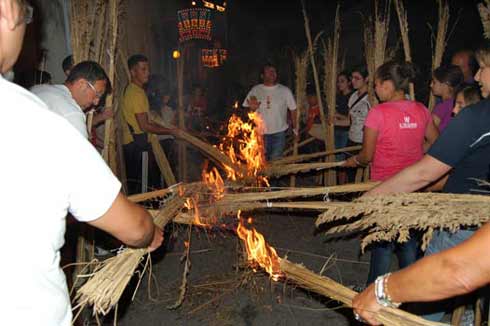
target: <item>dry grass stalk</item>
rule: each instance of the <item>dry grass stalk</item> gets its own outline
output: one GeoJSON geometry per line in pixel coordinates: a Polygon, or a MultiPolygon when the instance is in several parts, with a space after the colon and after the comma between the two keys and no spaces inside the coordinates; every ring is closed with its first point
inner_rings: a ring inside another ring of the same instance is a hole
{"type": "MultiPolygon", "coordinates": [[[[336,9],[335,24],[333,36],[328,41],[324,53],[324,67],[325,71],[324,82],[324,92],[328,110],[328,116],[333,117],[336,112],[337,79],[338,71],[338,65],[339,49],[341,25],[340,18],[340,4],[338,4],[336,9]]],[[[333,122],[328,124],[327,133],[327,142],[326,151],[330,151],[335,150],[334,125],[332,118],[331,120],[333,122]]],[[[336,185],[336,173],[335,169],[331,169],[325,174],[327,182],[326,185],[336,185]]],[[[335,162],[335,155],[328,155],[326,160],[329,162],[335,162]]]]}
{"type": "MultiPolygon", "coordinates": [[[[295,86],[296,101],[297,105],[296,114],[296,120],[299,126],[306,101],[307,74],[308,68],[308,52],[306,51],[302,54],[294,56],[295,70],[296,75],[295,86]]],[[[299,134],[294,138],[293,149],[293,155],[297,155],[299,147],[298,145],[300,137],[299,134]]],[[[290,180],[290,186],[293,187],[295,186],[296,182],[295,176],[293,175],[290,180]]]]}
{"type": "MultiPolygon", "coordinates": [[[[328,127],[324,109],[321,95],[320,80],[318,74],[317,65],[316,67],[315,58],[314,43],[312,39],[310,28],[309,19],[305,7],[303,0],[302,2],[302,9],[304,20],[305,33],[307,38],[308,44],[308,50],[314,78],[316,94],[318,99],[319,110],[321,123],[323,130],[327,130],[327,126],[328,127]]],[[[327,134],[325,134],[324,143],[326,149],[329,149],[329,142],[327,134]]]]}
{"type": "Polygon", "coordinates": [[[338,204],[329,208],[317,218],[316,225],[341,220],[349,221],[361,215],[361,219],[357,219],[351,223],[331,228],[326,233],[350,232],[363,230],[367,232],[361,243],[363,250],[370,242],[383,240],[403,242],[407,240],[411,229],[415,229],[425,231],[422,247],[424,250],[430,240],[433,230],[444,228],[454,232],[462,226],[477,226],[488,221],[488,211],[490,207],[490,196],[478,195],[468,195],[433,193],[411,193],[380,196],[361,197],[349,203],[338,204]]]}
{"type": "MultiPolygon", "coordinates": [[[[445,50],[447,43],[447,33],[450,15],[449,4],[447,0],[437,0],[438,4],[438,22],[437,35],[435,39],[435,47],[433,43],[432,69],[434,70],[441,65],[442,60],[445,50]]],[[[429,104],[429,109],[433,110],[435,103],[435,96],[431,93],[429,104]]],[[[432,40],[435,38],[432,34],[432,40]]]]}
{"type": "Polygon", "coordinates": [[[286,175],[302,173],[308,172],[314,170],[318,170],[316,171],[330,169],[344,165],[344,161],[340,162],[328,162],[312,163],[294,164],[274,165],[267,168],[261,171],[260,174],[270,177],[278,177],[286,175]]]}
{"type": "Polygon", "coordinates": [[[205,187],[206,187],[203,183],[199,182],[194,182],[196,183],[180,184],[177,186],[172,186],[168,188],[129,196],[128,199],[133,202],[137,203],[142,202],[146,200],[153,199],[164,196],[170,193],[178,193],[182,194],[183,193],[202,192],[205,187]]]}
{"type": "MultiPolygon", "coordinates": [[[[288,280],[290,280],[304,288],[331,298],[344,304],[349,307],[352,307],[352,301],[357,293],[325,276],[321,276],[309,270],[301,265],[295,264],[285,259],[280,259],[280,269],[285,275],[288,280]]],[[[421,326],[442,325],[444,324],[430,322],[425,319],[403,311],[399,309],[387,308],[383,308],[376,316],[377,320],[381,322],[385,325],[396,326],[421,326]]]]}
{"type": "MultiPolygon", "coordinates": [[[[405,57],[406,62],[412,62],[411,50],[409,38],[409,31],[407,13],[403,4],[403,0],[394,0],[394,3],[398,18],[403,45],[405,57]]],[[[414,84],[410,82],[409,88],[409,92],[411,100],[415,100],[414,84]]]]}
{"type": "MultiPolygon", "coordinates": [[[[81,307],[93,306],[94,313],[106,315],[118,302],[126,287],[143,258],[148,253],[148,249],[126,249],[120,254],[102,262],[101,267],[94,272],[87,281],[77,292],[75,299],[78,304],[74,309],[81,307]]],[[[184,206],[185,200],[183,197],[177,196],[170,200],[154,219],[155,224],[163,228],[177,215],[184,206]]]]}
{"type": "Polygon", "coordinates": [[[346,152],[358,151],[362,149],[362,146],[352,146],[348,147],[341,148],[331,151],[326,151],[309,154],[295,155],[290,156],[281,158],[270,162],[270,166],[280,165],[300,162],[320,157],[323,157],[327,155],[339,153],[346,152]]]}
{"type": "MultiPolygon", "coordinates": [[[[240,202],[263,201],[283,198],[306,197],[310,197],[320,195],[326,195],[336,193],[365,192],[369,190],[380,183],[378,182],[365,182],[367,183],[351,184],[327,187],[297,188],[288,190],[272,191],[266,191],[247,193],[225,194],[221,201],[240,202]]],[[[263,188],[267,189],[271,190],[268,188],[263,188]]]]}

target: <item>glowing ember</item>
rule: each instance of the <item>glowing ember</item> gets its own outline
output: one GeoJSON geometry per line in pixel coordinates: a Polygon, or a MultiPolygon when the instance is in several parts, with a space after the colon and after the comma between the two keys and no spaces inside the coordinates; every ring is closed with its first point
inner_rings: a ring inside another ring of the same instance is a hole
{"type": "Polygon", "coordinates": [[[244,226],[240,217],[240,212],[238,213],[239,223],[237,229],[238,236],[242,239],[246,249],[248,260],[250,262],[255,262],[264,269],[271,277],[275,281],[279,280],[283,275],[280,269],[279,262],[279,258],[275,249],[267,244],[262,234],[261,234],[253,228],[250,230],[244,226]]]}

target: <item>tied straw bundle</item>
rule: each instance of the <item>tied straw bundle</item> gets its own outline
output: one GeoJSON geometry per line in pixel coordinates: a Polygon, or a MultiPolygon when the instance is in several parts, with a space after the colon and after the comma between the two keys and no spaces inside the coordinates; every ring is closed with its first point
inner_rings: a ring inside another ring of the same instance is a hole
{"type": "MultiPolygon", "coordinates": [[[[407,13],[403,4],[403,0],[394,0],[394,3],[398,18],[403,45],[405,57],[406,62],[412,62],[411,50],[410,46],[409,35],[409,31],[407,13]]],[[[414,84],[410,82],[409,87],[409,91],[410,99],[415,101],[415,95],[414,84]]]]}
{"type": "Polygon", "coordinates": [[[484,36],[486,39],[490,39],[490,0],[485,0],[485,4],[481,3],[478,4],[478,9],[480,16],[484,32],[484,36]]]}
{"type": "MultiPolygon", "coordinates": [[[[302,54],[298,55],[294,55],[295,73],[296,77],[295,84],[297,109],[296,110],[296,120],[299,126],[306,102],[307,75],[308,67],[308,51],[306,51],[302,54]]],[[[294,138],[293,149],[293,155],[298,155],[299,143],[300,136],[299,134],[294,138]]],[[[295,176],[291,176],[290,182],[290,186],[293,187],[296,185],[296,180],[295,176]]]]}
{"type": "Polygon", "coordinates": [[[320,215],[316,222],[317,226],[326,223],[343,220],[351,223],[334,227],[328,230],[327,234],[358,231],[366,231],[367,235],[362,240],[361,245],[363,250],[371,243],[377,241],[394,241],[403,242],[409,239],[409,231],[413,229],[425,231],[421,247],[424,251],[431,239],[434,230],[445,228],[452,232],[459,230],[461,226],[478,226],[488,221],[488,214],[490,207],[490,196],[481,195],[429,193],[410,193],[379,196],[361,197],[349,203],[337,202],[320,215]]]}
{"type": "MultiPolygon", "coordinates": [[[[435,45],[432,43],[433,47],[432,66],[432,71],[439,67],[442,61],[445,50],[447,43],[447,33],[450,15],[448,0],[437,0],[438,4],[438,16],[439,18],[437,32],[437,36],[435,37],[435,45]]],[[[431,95],[429,101],[429,109],[432,111],[435,105],[435,97],[431,91],[431,95]]],[[[432,42],[434,42],[434,37],[432,34],[432,42]]]]}
{"type": "Polygon", "coordinates": [[[384,13],[379,13],[379,0],[374,0],[374,9],[375,11],[374,20],[368,19],[365,24],[364,35],[364,42],[366,62],[369,75],[369,82],[371,87],[368,88],[369,99],[370,105],[375,105],[377,102],[374,92],[374,78],[376,69],[384,63],[386,54],[388,34],[389,34],[390,16],[390,8],[391,0],[388,0],[385,7],[384,13]]]}

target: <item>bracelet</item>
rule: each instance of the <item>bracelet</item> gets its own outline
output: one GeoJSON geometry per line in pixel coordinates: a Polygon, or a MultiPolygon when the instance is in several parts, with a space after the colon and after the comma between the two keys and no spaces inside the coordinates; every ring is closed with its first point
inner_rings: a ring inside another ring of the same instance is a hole
{"type": "Polygon", "coordinates": [[[388,293],[387,288],[388,279],[391,274],[392,273],[389,273],[378,277],[375,282],[375,295],[377,303],[385,307],[396,308],[397,308],[402,304],[393,301],[388,293]]]}

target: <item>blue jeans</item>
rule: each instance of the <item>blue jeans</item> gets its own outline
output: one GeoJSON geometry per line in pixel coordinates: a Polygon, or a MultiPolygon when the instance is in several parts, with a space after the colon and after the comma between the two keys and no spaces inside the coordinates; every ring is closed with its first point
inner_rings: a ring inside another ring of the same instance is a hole
{"type": "MultiPolygon", "coordinates": [[[[461,243],[469,238],[474,234],[475,230],[461,230],[454,233],[452,233],[445,231],[435,231],[431,241],[425,253],[425,256],[429,256],[453,247],[461,243]]],[[[422,316],[426,319],[431,321],[440,322],[444,316],[448,303],[448,301],[443,301],[435,304],[431,304],[436,312],[424,315],[422,316]]]]}
{"type": "Polygon", "coordinates": [[[286,144],[286,131],[276,133],[272,134],[264,134],[265,153],[266,161],[270,161],[282,157],[286,144]]]}
{"type": "MultiPolygon", "coordinates": [[[[335,148],[336,149],[343,148],[347,146],[348,140],[348,132],[349,132],[348,128],[340,128],[336,127],[334,130],[335,148]]],[[[336,155],[336,161],[341,161],[345,159],[346,154],[344,153],[339,153],[337,154],[336,155]]]]}
{"type": "Polygon", "coordinates": [[[384,275],[390,271],[392,259],[392,254],[396,253],[399,263],[400,269],[404,268],[413,263],[417,260],[418,247],[418,243],[413,234],[407,242],[401,243],[383,241],[374,243],[371,248],[370,269],[367,282],[368,285],[374,282],[378,276],[384,275]]]}

